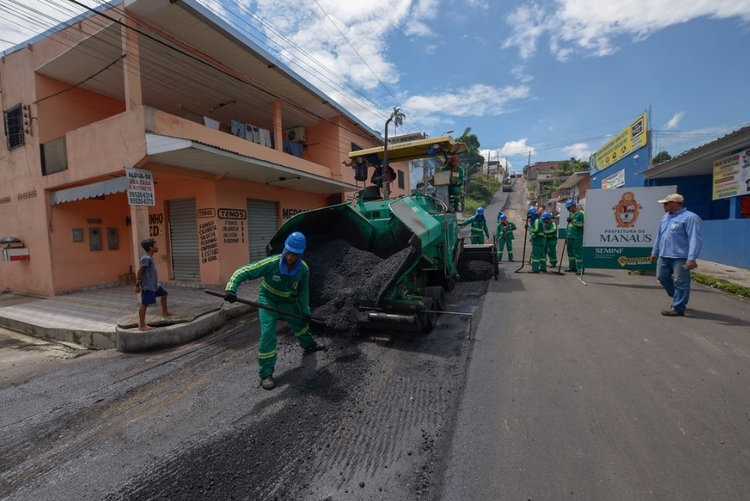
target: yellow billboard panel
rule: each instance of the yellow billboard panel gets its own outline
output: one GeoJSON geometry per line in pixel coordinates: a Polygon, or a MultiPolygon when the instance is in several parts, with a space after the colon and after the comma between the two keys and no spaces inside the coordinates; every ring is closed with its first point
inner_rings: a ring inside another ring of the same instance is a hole
{"type": "Polygon", "coordinates": [[[594,154],[595,166],[597,171],[604,170],[647,144],[647,115],[645,113],[640,116],[626,128],[619,133],[594,154]]]}
{"type": "Polygon", "coordinates": [[[713,162],[713,182],[712,199],[715,200],[750,194],[750,149],[740,152],[717,160],[713,162]]]}

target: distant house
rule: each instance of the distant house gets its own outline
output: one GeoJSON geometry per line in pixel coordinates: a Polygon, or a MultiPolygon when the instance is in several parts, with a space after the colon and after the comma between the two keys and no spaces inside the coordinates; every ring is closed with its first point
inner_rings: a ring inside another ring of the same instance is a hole
{"type": "MultiPolygon", "coordinates": [[[[0,152],[3,181],[0,185],[0,237],[17,237],[21,251],[4,249],[0,261],[0,285],[11,292],[50,296],[77,289],[115,285],[132,279],[142,253],[139,242],[152,236],[160,246],[156,259],[161,279],[188,284],[224,284],[239,265],[264,257],[266,244],[283,221],[302,211],[344,201],[364,185],[355,179],[355,170],[345,165],[349,151],[383,145],[379,135],[197,1],[128,0],[109,3],[0,54],[0,75],[4,107],[5,137],[0,152]]],[[[393,165],[399,173],[390,190],[395,196],[409,193],[409,173],[407,165],[393,165]]]]}

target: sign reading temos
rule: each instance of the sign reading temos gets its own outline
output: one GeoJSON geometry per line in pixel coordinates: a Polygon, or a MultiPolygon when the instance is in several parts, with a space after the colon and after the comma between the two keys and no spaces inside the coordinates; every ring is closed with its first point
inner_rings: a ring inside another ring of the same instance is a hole
{"type": "Polygon", "coordinates": [[[217,212],[219,219],[224,219],[243,220],[247,219],[247,214],[246,210],[240,209],[218,208],[217,212]]]}
{"type": "Polygon", "coordinates": [[[155,199],[153,175],[151,171],[143,169],[129,168],[125,168],[128,185],[127,192],[129,205],[134,206],[156,206],[155,199]]]}

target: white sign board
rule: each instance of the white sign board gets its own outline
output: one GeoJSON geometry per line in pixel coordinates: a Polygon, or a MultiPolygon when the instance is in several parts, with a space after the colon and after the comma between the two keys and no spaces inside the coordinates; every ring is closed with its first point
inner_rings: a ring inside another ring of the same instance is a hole
{"type": "Polygon", "coordinates": [[[156,206],[155,199],[153,175],[151,171],[143,169],[129,168],[125,168],[128,183],[127,192],[129,205],[134,206],[156,206]]]}
{"type": "Polygon", "coordinates": [[[659,227],[661,219],[665,213],[663,206],[657,202],[670,194],[676,193],[676,186],[587,190],[586,198],[589,210],[585,214],[583,252],[583,268],[636,269],[654,269],[655,265],[650,260],[651,252],[659,227]]]}

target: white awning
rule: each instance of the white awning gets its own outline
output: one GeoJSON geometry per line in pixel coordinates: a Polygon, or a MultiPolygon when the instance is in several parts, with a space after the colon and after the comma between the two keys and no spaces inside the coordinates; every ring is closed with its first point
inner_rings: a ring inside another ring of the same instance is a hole
{"type": "Polygon", "coordinates": [[[74,201],[127,191],[128,185],[127,177],[123,176],[117,178],[76,187],[52,192],[50,196],[50,205],[74,201]]]}

